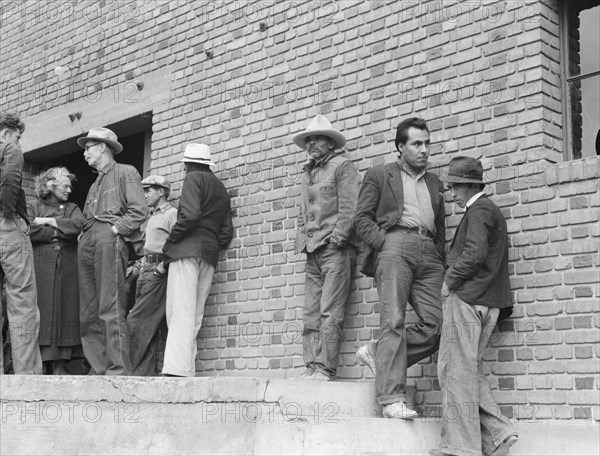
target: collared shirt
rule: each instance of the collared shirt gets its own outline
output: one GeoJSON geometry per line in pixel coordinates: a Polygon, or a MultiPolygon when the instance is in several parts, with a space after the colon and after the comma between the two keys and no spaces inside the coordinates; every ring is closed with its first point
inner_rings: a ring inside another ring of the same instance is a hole
{"type": "Polygon", "coordinates": [[[167,202],[160,206],[154,209],[148,220],[144,231],[145,234],[144,255],[155,254],[162,254],[163,247],[173,226],[177,220],[177,210],[167,202]]]}
{"type": "Polygon", "coordinates": [[[139,174],[135,168],[129,165],[121,164],[112,161],[98,172],[98,176],[90,188],[87,197],[83,213],[86,220],[83,230],[87,230],[96,220],[114,225],[121,236],[128,236],[141,226],[146,219],[148,212],[148,208],[146,204],[139,174]]]}
{"type": "Polygon", "coordinates": [[[398,163],[402,172],[403,192],[404,204],[400,220],[400,225],[411,227],[421,226],[426,228],[430,231],[435,234],[436,230],[435,225],[435,216],[432,205],[430,194],[424,177],[426,170],[416,175],[411,174],[404,166],[402,162],[398,158],[398,163]]]}
{"type": "Polygon", "coordinates": [[[467,201],[466,206],[467,209],[479,198],[483,195],[484,195],[485,192],[482,191],[474,195],[467,201]]]}

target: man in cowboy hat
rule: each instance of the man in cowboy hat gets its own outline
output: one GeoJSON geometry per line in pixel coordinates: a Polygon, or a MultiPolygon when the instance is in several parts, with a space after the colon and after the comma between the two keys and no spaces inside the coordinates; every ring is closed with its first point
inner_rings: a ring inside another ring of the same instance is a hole
{"type": "Polygon", "coordinates": [[[466,212],[457,228],[451,245],[448,259],[449,267],[446,272],[442,292],[444,326],[438,361],[438,374],[443,400],[442,439],[440,450],[432,450],[431,455],[483,454],[487,456],[508,455],[510,446],[517,441],[517,434],[510,420],[502,414],[492,395],[481,366],[483,352],[502,310],[510,310],[512,306],[508,269],[508,242],[506,221],[498,208],[484,193],[483,168],[479,160],[469,157],[453,157],[449,163],[447,180],[452,196],[461,208],[466,208],[466,212]]]}
{"type": "MultiPolygon", "coordinates": [[[[3,311],[2,287],[4,282],[6,294],[5,298],[14,374],[42,374],[42,361],[38,341],[40,325],[40,314],[37,305],[37,293],[33,251],[29,235],[29,224],[25,194],[22,188],[22,170],[24,163],[24,157],[19,144],[20,138],[24,131],[25,126],[18,116],[13,114],[0,113],[0,298],[0,334],[2,329],[3,311]]],[[[0,336],[0,375],[4,374],[3,349],[0,336]]]]}
{"type": "Polygon", "coordinates": [[[92,128],[86,137],[79,138],[77,142],[84,150],[84,159],[99,175],[88,191],[83,213],[86,219],[78,247],[80,290],[80,315],[83,350],[93,372],[100,375],[126,375],[124,339],[126,335],[125,313],[127,306],[127,289],[125,280],[129,254],[129,243],[139,243],[142,239],[140,227],[147,217],[148,209],[145,203],[139,174],[133,166],[116,163],[113,157],[122,152],[123,148],[114,132],[106,128],[92,128]]]}
{"type": "Polygon", "coordinates": [[[298,224],[298,231],[295,241],[295,251],[307,253],[306,267],[305,298],[303,313],[303,356],[306,369],[301,375],[302,379],[327,381],[335,379],[340,346],[343,336],[343,325],[356,256],[353,224],[360,181],[359,175],[351,161],[339,155],[346,142],[344,135],[332,126],[324,116],[318,115],[308,123],[306,130],[293,136],[293,141],[299,147],[306,150],[310,158],[304,169],[298,224]]]}
{"type": "Polygon", "coordinates": [[[152,212],[146,223],[144,231],[145,240],[144,247],[144,257],[136,262],[135,268],[139,268],[139,276],[137,282],[135,303],[127,316],[127,330],[128,336],[126,340],[129,366],[131,375],[138,376],[152,376],[157,374],[156,370],[158,346],[158,333],[159,327],[165,315],[165,306],[167,279],[166,271],[163,265],[163,257],[162,250],[168,236],[177,219],[177,210],[168,203],[171,187],[170,183],[164,176],[152,175],[145,178],[141,183],[144,190],[146,202],[152,212]]]}
{"type": "Polygon", "coordinates": [[[201,326],[205,302],[209,294],[220,249],[225,248],[233,236],[233,230],[230,198],[224,185],[211,171],[212,162],[209,146],[202,144],[187,144],[182,161],[186,170],[176,221],[163,247],[164,263],[169,269],[167,284],[166,313],[168,332],[162,374],[168,376],[195,376],[195,359],[197,351],[196,338],[201,326]]]}
{"type": "Polygon", "coordinates": [[[376,402],[383,405],[383,415],[388,418],[413,419],[418,414],[406,406],[406,384],[408,367],[433,354],[438,350],[442,319],[440,292],[444,274],[445,217],[442,182],[426,169],[429,156],[430,135],[425,120],[418,118],[410,118],[398,123],[395,144],[400,155],[396,161],[369,169],[366,174],[360,191],[355,225],[359,236],[367,244],[361,272],[375,278],[381,307],[380,316],[380,335],[377,343],[359,348],[357,355],[359,361],[366,363],[375,371],[376,402]],[[418,323],[405,326],[405,317],[408,300],[418,317],[418,323]]]}

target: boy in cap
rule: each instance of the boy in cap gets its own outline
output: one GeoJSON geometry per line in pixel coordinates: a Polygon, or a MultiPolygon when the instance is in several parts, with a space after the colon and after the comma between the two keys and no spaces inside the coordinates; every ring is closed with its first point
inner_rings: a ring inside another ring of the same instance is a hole
{"type": "Polygon", "coordinates": [[[517,440],[517,434],[510,420],[501,413],[483,373],[482,356],[501,311],[510,313],[512,302],[508,271],[508,242],[506,221],[498,208],[484,193],[483,168],[479,160],[469,157],[453,157],[449,163],[447,181],[451,193],[458,205],[466,211],[456,230],[450,249],[447,269],[442,290],[443,314],[444,325],[438,361],[438,376],[441,389],[444,414],[442,418],[442,442],[439,450],[431,450],[431,455],[467,455],[504,456],[509,454],[509,449],[517,440]]]}
{"type": "Polygon", "coordinates": [[[129,255],[129,244],[142,241],[140,227],[146,219],[148,210],[144,197],[139,174],[133,166],[117,163],[113,157],[122,152],[123,148],[114,132],[106,128],[92,128],[86,137],[79,138],[77,142],[84,150],[84,159],[99,175],[89,189],[83,213],[85,220],[78,247],[80,299],[80,316],[83,351],[94,373],[100,375],[126,375],[125,352],[127,292],[126,273],[129,255]]]}
{"type": "Polygon", "coordinates": [[[343,338],[343,322],[346,312],[353,270],[356,262],[356,255],[353,225],[360,182],[359,175],[351,161],[340,156],[346,140],[343,134],[331,126],[330,122],[322,115],[317,115],[308,125],[305,131],[295,135],[293,139],[296,145],[306,150],[310,158],[304,169],[300,209],[298,219],[298,231],[295,241],[295,252],[307,254],[306,266],[305,299],[303,311],[303,357],[306,369],[300,376],[310,380],[325,381],[334,380],[336,376],[340,346],[343,338]]]}
{"type": "Polygon", "coordinates": [[[186,169],[176,221],[163,247],[164,263],[169,269],[167,285],[166,315],[168,331],[162,374],[168,376],[195,377],[195,359],[197,352],[197,336],[201,326],[205,302],[209,294],[220,249],[224,249],[233,236],[233,230],[230,199],[225,186],[211,171],[210,166],[215,166],[211,159],[209,146],[202,144],[187,144],[182,161],[186,169]]]}
{"type": "Polygon", "coordinates": [[[138,263],[140,270],[137,282],[135,303],[127,317],[128,336],[126,342],[130,371],[131,375],[140,376],[153,376],[157,374],[157,357],[159,333],[159,326],[165,315],[165,307],[167,276],[163,263],[163,257],[162,250],[168,236],[177,219],[177,210],[168,203],[171,187],[169,181],[162,176],[150,175],[141,182],[144,191],[146,202],[151,211],[144,230],[145,239],[144,250],[144,256],[138,263]]]}

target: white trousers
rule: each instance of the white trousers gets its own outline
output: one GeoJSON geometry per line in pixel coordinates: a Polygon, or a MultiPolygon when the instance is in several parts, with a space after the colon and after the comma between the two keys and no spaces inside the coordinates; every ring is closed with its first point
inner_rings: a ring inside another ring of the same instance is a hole
{"type": "Polygon", "coordinates": [[[190,257],[173,261],[169,266],[166,297],[166,318],[168,330],[162,373],[171,375],[191,377],[195,376],[195,360],[197,352],[197,336],[201,327],[206,299],[209,295],[215,268],[202,259],[190,257]]]}

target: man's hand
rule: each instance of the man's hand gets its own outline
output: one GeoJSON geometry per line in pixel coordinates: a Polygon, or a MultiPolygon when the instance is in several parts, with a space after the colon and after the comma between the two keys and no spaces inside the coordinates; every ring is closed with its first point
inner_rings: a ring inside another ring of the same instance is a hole
{"type": "Polygon", "coordinates": [[[451,291],[446,283],[447,282],[444,282],[441,291],[441,296],[442,300],[443,300],[448,297],[451,291]]]}
{"type": "Polygon", "coordinates": [[[55,218],[51,217],[35,217],[33,221],[33,223],[40,225],[47,225],[52,227],[56,229],[58,229],[57,223],[55,218]]]}
{"type": "Polygon", "coordinates": [[[162,262],[160,263],[158,263],[154,272],[155,275],[166,275],[167,273],[167,271],[164,266],[162,262]]]}
{"type": "Polygon", "coordinates": [[[111,225],[111,229],[114,233],[114,234],[118,236],[119,234],[118,229],[113,225],[111,225]]]}

